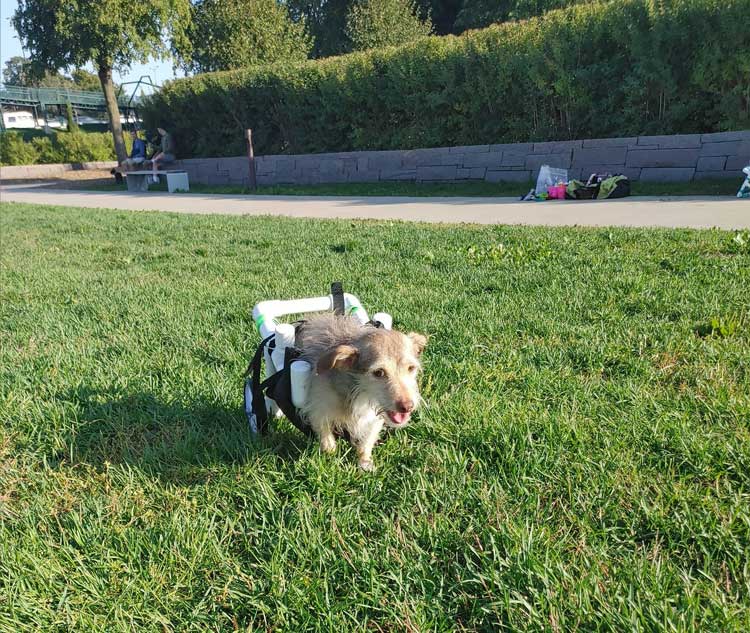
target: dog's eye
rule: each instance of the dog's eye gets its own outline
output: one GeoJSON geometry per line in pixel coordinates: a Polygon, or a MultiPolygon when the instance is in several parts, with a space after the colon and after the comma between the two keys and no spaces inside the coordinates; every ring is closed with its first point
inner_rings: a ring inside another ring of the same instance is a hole
{"type": "Polygon", "coordinates": [[[410,365],[407,369],[409,373],[415,373],[417,369],[416,365],[410,365]]]}
{"type": "Polygon", "coordinates": [[[377,369],[372,372],[372,374],[377,378],[381,378],[385,377],[386,373],[384,369],[377,369]]]}

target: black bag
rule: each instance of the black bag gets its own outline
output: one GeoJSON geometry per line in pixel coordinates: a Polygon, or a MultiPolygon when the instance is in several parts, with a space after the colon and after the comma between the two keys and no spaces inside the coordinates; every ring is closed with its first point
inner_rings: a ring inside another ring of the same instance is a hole
{"type": "Polygon", "coordinates": [[[607,197],[607,199],[621,198],[625,197],[630,196],[631,192],[631,187],[630,182],[628,178],[624,178],[617,182],[615,188],[607,197]]]}

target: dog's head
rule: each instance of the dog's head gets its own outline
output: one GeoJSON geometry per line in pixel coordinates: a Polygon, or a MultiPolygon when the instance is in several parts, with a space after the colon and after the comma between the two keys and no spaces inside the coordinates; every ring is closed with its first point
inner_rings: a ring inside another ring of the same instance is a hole
{"type": "Polygon", "coordinates": [[[420,357],[427,341],[425,336],[415,333],[404,334],[400,332],[372,328],[350,344],[336,346],[320,357],[317,366],[318,373],[322,374],[333,371],[348,372],[355,376],[357,396],[368,399],[375,409],[385,416],[386,425],[393,428],[399,428],[406,425],[420,401],[417,378],[421,368],[420,357]]]}

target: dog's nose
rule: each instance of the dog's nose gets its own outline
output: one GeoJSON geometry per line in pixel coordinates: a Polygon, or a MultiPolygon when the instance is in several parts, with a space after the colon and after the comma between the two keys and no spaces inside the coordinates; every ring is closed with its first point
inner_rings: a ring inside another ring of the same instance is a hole
{"type": "Polygon", "coordinates": [[[411,412],[414,408],[414,403],[411,399],[401,400],[396,402],[397,407],[399,412],[403,413],[407,413],[411,412]]]}

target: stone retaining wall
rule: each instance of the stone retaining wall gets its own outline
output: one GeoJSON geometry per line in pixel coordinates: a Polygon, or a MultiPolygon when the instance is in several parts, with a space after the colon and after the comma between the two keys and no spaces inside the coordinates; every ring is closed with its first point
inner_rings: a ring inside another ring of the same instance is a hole
{"type": "Polygon", "coordinates": [[[66,172],[80,170],[88,170],[111,169],[117,165],[117,161],[93,161],[89,162],[64,164],[49,164],[29,165],[7,166],[0,166],[0,180],[31,179],[40,179],[51,178],[62,175],[66,172]]]}
{"type": "MultiPolygon", "coordinates": [[[[534,143],[500,144],[407,150],[347,152],[321,154],[260,156],[255,159],[258,184],[303,184],[392,181],[444,182],[481,181],[494,182],[505,181],[525,183],[535,178],[542,163],[569,169],[569,177],[586,179],[591,172],[623,173],[634,180],[659,181],[687,181],[706,178],[741,177],[741,169],[750,162],[750,130],[721,133],[639,137],[534,143]]],[[[169,168],[182,168],[188,171],[191,182],[212,185],[248,185],[248,162],[246,156],[221,158],[201,158],[178,161],[169,168]]],[[[115,162],[19,166],[0,167],[0,177],[4,180],[53,177],[75,169],[110,169],[115,162]]]]}
{"type": "MultiPolygon", "coordinates": [[[[660,181],[687,181],[704,178],[741,177],[741,168],[750,163],[750,130],[721,133],[638,137],[533,143],[501,144],[391,151],[370,151],[299,155],[270,155],[255,158],[258,184],[303,184],[392,181],[445,182],[478,181],[496,182],[500,181],[527,182],[535,178],[542,163],[568,169],[570,177],[586,179],[591,172],[623,173],[635,180],[660,181]]],[[[191,182],[213,185],[245,185],[249,182],[247,157],[202,158],[179,161],[174,167],[188,170],[191,182]]]]}

